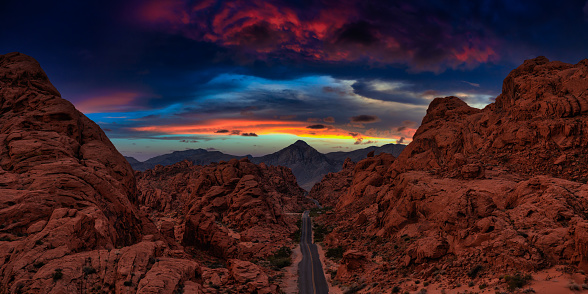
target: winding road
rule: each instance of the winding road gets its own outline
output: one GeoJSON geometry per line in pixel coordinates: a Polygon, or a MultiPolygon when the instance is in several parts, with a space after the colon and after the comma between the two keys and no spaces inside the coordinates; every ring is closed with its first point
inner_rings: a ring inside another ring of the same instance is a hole
{"type": "Polygon", "coordinates": [[[312,243],[312,225],[308,210],[302,214],[302,225],[300,243],[300,247],[303,257],[298,266],[299,276],[299,289],[301,294],[325,294],[329,292],[329,290],[323,270],[316,244],[312,243]]]}

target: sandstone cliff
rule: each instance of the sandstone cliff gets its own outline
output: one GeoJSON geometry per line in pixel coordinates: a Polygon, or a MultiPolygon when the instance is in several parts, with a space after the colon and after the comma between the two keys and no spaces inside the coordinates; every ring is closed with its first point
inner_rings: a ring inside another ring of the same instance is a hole
{"type": "Polygon", "coordinates": [[[245,158],[240,160],[235,159],[225,162],[203,166],[195,165],[187,160],[170,166],[160,166],[137,174],[140,191],[140,201],[162,225],[173,223],[169,236],[184,246],[199,248],[221,258],[243,258],[248,259],[265,257],[280,246],[291,243],[290,235],[296,230],[295,222],[297,218],[286,216],[287,212],[302,212],[304,205],[308,206],[312,203],[304,197],[304,191],[296,183],[296,179],[290,169],[282,167],[269,167],[264,164],[255,165],[245,158]]]}
{"type": "Polygon", "coordinates": [[[387,281],[366,292],[387,289],[408,273],[432,282],[442,280],[455,283],[473,278],[489,280],[519,271],[530,272],[560,264],[588,270],[587,229],[588,187],[586,181],[587,116],[588,62],[583,61],[575,65],[548,61],[544,56],[528,61],[510,73],[504,82],[503,92],[494,103],[481,110],[470,107],[456,97],[438,98],[431,103],[424,119],[413,140],[397,158],[374,163],[375,158],[369,158],[336,174],[328,175],[309,195],[336,204],[336,212],[321,220],[334,231],[326,236],[325,245],[331,248],[341,246],[346,251],[334,278],[349,284],[387,281]],[[328,187],[341,186],[341,194],[333,195],[328,187]]]}
{"type": "MultiPolygon", "coordinates": [[[[280,290],[268,280],[275,272],[246,260],[246,256],[235,254],[221,260],[206,253],[187,249],[170,237],[170,223],[154,223],[141,204],[165,203],[172,196],[164,195],[157,199],[147,199],[143,193],[138,193],[134,174],[128,163],[114,147],[100,128],[60,96],[36,61],[30,57],[15,52],[0,57],[0,293],[217,293],[221,291],[232,291],[238,293],[274,293],[280,290]],[[212,267],[211,262],[222,262],[212,267]]],[[[290,226],[284,222],[283,212],[274,210],[283,198],[281,193],[293,193],[297,195],[302,193],[286,170],[276,168],[266,172],[251,163],[237,162],[236,165],[248,165],[254,175],[249,175],[220,171],[221,180],[216,182],[205,175],[195,191],[205,196],[193,202],[212,207],[201,219],[207,221],[213,231],[224,227],[216,222],[232,220],[244,222],[243,218],[257,217],[258,221],[240,227],[243,236],[257,236],[245,231],[271,220],[282,226],[286,235],[290,226]],[[220,211],[218,207],[203,200],[207,199],[215,203],[212,194],[232,186],[243,191],[226,203],[228,219],[215,218],[220,211]],[[254,186],[259,177],[276,181],[273,191],[262,185],[254,186]]],[[[192,212],[188,209],[184,212],[189,216],[200,215],[197,211],[192,212]]],[[[211,247],[220,249],[222,244],[210,242],[211,247]]]]}

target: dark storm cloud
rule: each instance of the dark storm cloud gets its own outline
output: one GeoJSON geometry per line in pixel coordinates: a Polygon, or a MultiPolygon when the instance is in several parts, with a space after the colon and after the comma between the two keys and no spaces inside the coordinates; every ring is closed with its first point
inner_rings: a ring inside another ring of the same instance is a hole
{"type": "Polygon", "coordinates": [[[341,1],[307,1],[296,4],[286,0],[257,2],[247,1],[208,1],[204,6],[201,1],[194,5],[187,1],[177,1],[172,5],[155,10],[161,5],[154,1],[147,1],[137,9],[136,20],[151,29],[158,28],[168,33],[177,34],[199,41],[209,42],[234,51],[237,56],[244,52],[263,60],[288,59],[327,62],[350,62],[364,60],[386,64],[404,64],[417,71],[442,71],[448,68],[469,68],[500,58],[504,44],[494,32],[501,23],[495,23],[496,12],[510,16],[519,12],[507,9],[518,4],[498,2],[491,4],[496,9],[489,9],[486,3],[454,1],[378,1],[345,0],[341,1]]]}
{"type": "Polygon", "coordinates": [[[218,130],[214,132],[216,133],[229,133],[229,130],[223,129],[222,130],[218,130]]]}
{"type": "MultiPolygon", "coordinates": [[[[349,117],[364,113],[376,114],[383,120],[371,126],[396,130],[403,120],[420,121],[431,96],[453,94],[459,91],[468,94],[460,97],[470,103],[486,103],[499,94],[503,78],[525,59],[545,55],[552,60],[575,62],[587,57],[588,33],[587,3],[583,0],[572,0],[561,3],[550,1],[497,0],[493,1],[357,0],[295,1],[145,0],[88,2],[67,0],[58,4],[38,1],[33,5],[27,1],[4,1],[0,10],[0,26],[11,29],[0,31],[0,54],[19,50],[36,58],[65,98],[77,105],[107,90],[113,93],[139,93],[129,104],[141,112],[131,117],[137,121],[100,122],[113,138],[154,138],[159,134],[147,132],[137,134],[132,128],[156,124],[198,125],[201,118],[271,118],[285,114],[294,115],[301,121],[308,119],[312,124],[346,122],[349,117]],[[345,82],[320,85],[313,89],[298,90],[307,83],[298,81],[286,91],[279,86],[263,87],[273,81],[284,83],[308,76],[324,76],[345,82]],[[379,87],[375,81],[403,81],[396,87],[379,87]],[[264,81],[242,85],[242,77],[263,77],[264,81]],[[379,101],[360,102],[353,94],[379,101]],[[238,78],[222,80],[217,78],[227,73],[238,78]],[[386,102],[398,102],[406,105],[392,105],[386,102]]],[[[231,134],[240,135],[232,126],[222,126],[232,130],[231,134]]],[[[417,124],[398,132],[416,128],[417,124]]],[[[364,131],[350,128],[350,132],[364,131]]]]}
{"type": "Polygon", "coordinates": [[[252,133],[253,132],[249,133],[242,133],[241,136],[253,137],[257,137],[258,135],[256,133],[252,133]]]}
{"type": "Polygon", "coordinates": [[[306,128],[311,129],[324,129],[328,127],[326,126],[321,124],[317,124],[315,125],[311,125],[306,127],[306,128]]]}
{"type": "Polygon", "coordinates": [[[351,117],[351,122],[358,123],[371,123],[376,122],[380,120],[377,116],[371,115],[359,115],[357,116],[351,117]]]}
{"type": "Polygon", "coordinates": [[[365,46],[371,46],[380,41],[375,37],[373,32],[377,30],[370,24],[366,21],[360,21],[346,24],[341,28],[335,32],[335,44],[357,44],[365,46]]]}

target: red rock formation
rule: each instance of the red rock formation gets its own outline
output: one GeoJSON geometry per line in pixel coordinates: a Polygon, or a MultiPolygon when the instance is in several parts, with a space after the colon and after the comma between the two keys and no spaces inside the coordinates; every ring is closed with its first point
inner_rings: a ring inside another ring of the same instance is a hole
{"type": "Polygon", "coordinates": [[[432,169],[447,175],[458,175],[454,167],[469,163],[481,166],[505,166],[511,171],[530,175],[537,174],[547,174],[572,180],[588,180],[581,167],[588,164],[588,159],[584,156],[588,143],[586,127],[586,113],[588,109],[588,61],[584,60],[575,65],[558,62],[549,62],[544,56],[523,62],[525,63],[511,72],[504,81],[502,94],[497,97],[495,102],[481,110],[470,107],[456,97],[438,98],[431,103],[421,126],[415,135],[416,142],[400,155],[397,162],[393,167],[397,173],[408,169],[417,170],[432,169]]]}
{"type": "Polygon", "coordinates": [[[352,182],[352,177],[355,167],[355,163],[348,158],[347,158],[344,163],[341,171],[336,173],[329,173],[323,177],[321,181],[313,186],[308,196],[317,200],[323,206],[334,207],[336,206],[340,196],[346,194],[352,182]]]}
{"type": "Polygon", "coordinates": [[[159,166],[154,169],[137,174],[141,192],[140,201],[154,212],[162,213],[179,212],[178,216],[172,220],[179,226],[174,237],[185,246],[192,246],[209,251],[217,256],[225,258],[239,258],[266,257],[278,247],[286,242],[292,232],[296,229],[294,225],[295,220],[286,216],[285,212],[301,212],[305,202],[304,191],[296,184],[296,180],[291,171],[283,167],[269,167],[264,164],[256,165],[245,158],[203,166],[198,166],[186,161],[169,166],[159,166]]]}
{"type": "Polygon", "coordinates": [[[15,53],[0,56],[0,235],[5,241],[1,242],[0,281],[3,285],[16,284],[21,280],[30,279],[35,273],[24,269],[34,263],[47,262],[77,252],[95,249],[106,250],[129,245],[141,240],[141,221],[132,204],[136,199],[136,187],[132,169],[98,126],[74,108],[72,104],[60,97],[37,62],[28,56],[15,53]]]}
{"type": "Polygon", "coordinates": [[[385,290],[407,271],[422,279],[431,279],[436,275],[446,280],[462,280],[471,276],[494,277],[519,271],[532,271],[560,264],[566,264],[584,269],[587,265],[588,191],[585,170],[588,158],[583,156],[588,145],[585,128],[588,117],[584,106],[588,88],[588,62],[584,61],[574,65],[539,58],[525,62],[505,79],[502,93],[494,103],[481,110],[470,107],[456,97],[438,98],[432,102],[413,140],[398,158],[375,164],[366,159],[356,165],[354,172],[348,170],[325,178],[310,195],[314,198],[335,199],[324,187],[337,186],[345,187],[339,196],[335,213],[319,220],[334,230],[324,239],[327,247],[341,246],[346,250],[357,250],[367,257],[360,270],[352,270],[345,258],[336,277],[346,283],[387,281],[377,286],[385,290]]]}
{"type": "MultiPolygon", "coordinates": [[[[21,293],[156,293],[171,293],[182,290],[187,293],[216,293],[241,287],[243,275],[241,264],[225,276],[226,268],[211,269],[201,265],[200,261],[212,258],[206,255],[187,253],[173,240],[173,222],[160,222],[161,231],[139,210],[135,177],[127,161],[118,152],[99,127],[62,98],[34,59],[19,53],[0,55],[0,292],[21,293]],[[221,284],[212,284],[204,278],[221,276],[221,284]]],[[[275,286],[269,285],[267,277],[257,265],[245,264],[248,270],[260,272],[247,285],[248,291],[262,293],[279,292],[275,286]]],[[[161,198],[140,199],[155,207],[159,204],[169,204],[170,195],[161,194],[161,198]]],[[[206,195],[206,189],[214,190],[212,183],[204,180],[199,186],[206,195]]],[[[233,174],[229,172],[217,175],[230,183],[233,174]]],[[[237,217],[249,216],[245,209],[232,211],[237,217]]],[[[256,190],[248,180],[242,184],[256,190]]],[[[270,191],[264,198],[278,197],[270,191]]],[[[287,188],[276,184],[276,189],[287,188]]],[[[250,194],[239,194],[242,199],[250,194]]]]}

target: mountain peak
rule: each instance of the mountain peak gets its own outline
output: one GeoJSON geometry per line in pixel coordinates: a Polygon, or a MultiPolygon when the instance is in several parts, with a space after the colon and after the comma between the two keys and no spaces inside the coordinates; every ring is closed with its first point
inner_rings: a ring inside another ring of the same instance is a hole
{"type": "Polygon", "coordinates": [[[296,142],[291,145],[292,146],[308,147],[312,147],[304,141],[302,140],[297,140],[296,142]]]}

